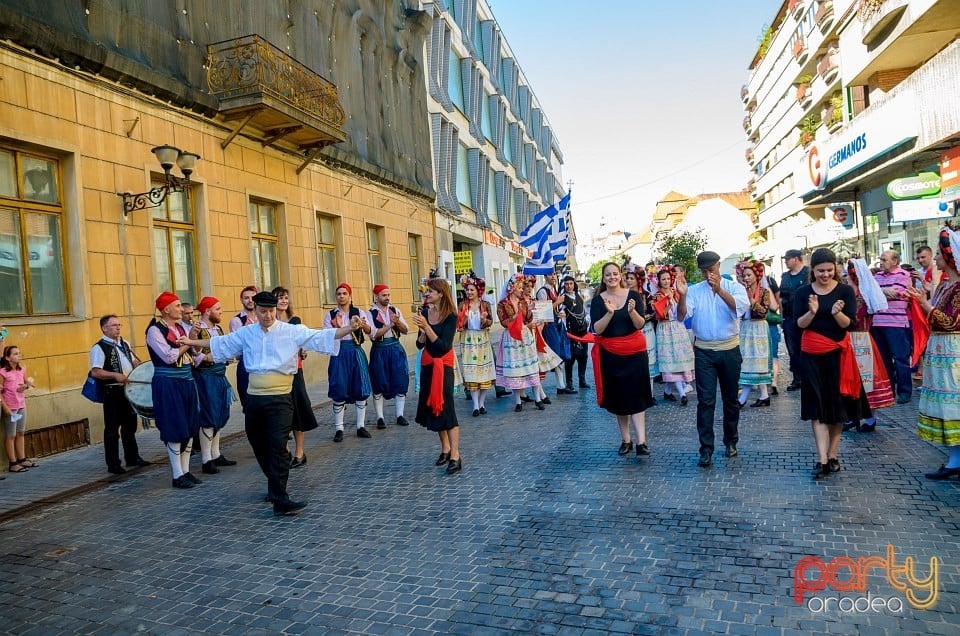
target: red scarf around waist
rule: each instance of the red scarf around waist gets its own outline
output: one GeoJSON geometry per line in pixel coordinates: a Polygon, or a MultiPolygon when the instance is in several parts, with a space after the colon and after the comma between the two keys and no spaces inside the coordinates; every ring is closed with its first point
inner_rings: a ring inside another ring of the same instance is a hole
{"type": "Polygon", "coordinates": [[[570,339],[578,342],[587,343],[593,342],[595,345],[591,351],[596,389],[597,404],[603,407],[604,393],[601,370],[600,349],[618,356],[625,356],[647,351],[646,341],[641,331],[637,330],[631,334],[617,337],[604,337],[590,333],[582,337],[567,334],[570,339]]]}
{"type": "Polygon", "coordinates": [[[912,329],[913,343],[911,365],[913,366],[917,364],[924,351],[931,332],[928,319],[917,299],[911,298],[908,304],[908,316],[912,329]]]}
{"type": "Polygon", "coordinates": [[[849,334],[845,334],[844,339],[838,342],[820,334],[808,330],[804,330],[801,341],[801,350],[805,353],[817,355],[829,353],[838,350],[840,351],[840,394],[846,397],[859,398],[862,388],[859,369],[857,364],[851,339],[849,334]]]}
{"type": "Polygon", "coordinates": [[[426,349],[422,349],[421,367],[433,366],[431,377],[430,393],[426,404],[431,408],[435,416],[440,416],[442,412],[444,404],[444,392],[443,388],[444,376],[444,367],[453,367],[455,361],[454,354],[452,349],[442,356],[438,358],[433,357],[426,349]]]}

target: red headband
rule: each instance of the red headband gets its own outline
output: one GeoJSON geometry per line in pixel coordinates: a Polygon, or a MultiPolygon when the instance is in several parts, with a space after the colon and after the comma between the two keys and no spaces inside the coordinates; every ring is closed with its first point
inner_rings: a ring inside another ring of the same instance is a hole
{"type": "Polygon", "coordinates": [[[341,288],[345,288],[352,297],[352,288],[346,283],[345,282],[341,282],[337,287],[335,291],[339,290],[341,288]]]}
{"type": "Polygon", "coordinates": [[[161,312],[170,305],[180,300],[178,296],[168,291],[163,291],[157,298],[155,302],[156,309],[161,312]]]}
{"type": "Polygon", "coordinates": [[[195,309],[201,314],[202,314],[220,302],[217,298],[208,296],[201,298],[195,309]]]}
{"type": "MultiPolygon", "coordinates": [[[[379,284],[373,287],[373,291],[374,295],[377,295],[384,291],[388,290],[390,286],[383,284],[379,284]]],[[[349,290],[350,288],[346,286],[346,284],[339,285],[348,289],[349,290]]]]}

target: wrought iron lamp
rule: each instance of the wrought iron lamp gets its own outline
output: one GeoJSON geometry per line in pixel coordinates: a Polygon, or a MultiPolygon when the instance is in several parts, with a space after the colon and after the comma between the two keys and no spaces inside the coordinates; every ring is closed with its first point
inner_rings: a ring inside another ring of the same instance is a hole
{"type": "Polygon", "coordinates": [[[152,152],[156,157],[165,173],[165,183],[142,193],[117,193],[122,197],[125,216],[134,211],[156,207],[162,204],[170,193],[184,192],[189,197],[189,191],[190,177],[200,156],[195,153],[181,150],[175,147],[167,145],[153,147],[152,152]],[[183,176],[179,177],[171,173],[174,163],[178,166],[183,176]]]}

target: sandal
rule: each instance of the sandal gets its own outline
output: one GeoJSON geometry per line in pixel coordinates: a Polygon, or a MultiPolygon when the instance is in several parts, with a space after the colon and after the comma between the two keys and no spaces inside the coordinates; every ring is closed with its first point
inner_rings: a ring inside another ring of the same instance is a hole
{"type": "Polygon", "coordinates": [[[9,465],[8,471],[12,473],[27,472],[28,468],[16,462],[9,465]]]}
{"type": "Polygon", "coordinates": [[[18,459],[16,463],[26,468],[31,468],[38,467],[38,464],[27,458],[18,459]]]}

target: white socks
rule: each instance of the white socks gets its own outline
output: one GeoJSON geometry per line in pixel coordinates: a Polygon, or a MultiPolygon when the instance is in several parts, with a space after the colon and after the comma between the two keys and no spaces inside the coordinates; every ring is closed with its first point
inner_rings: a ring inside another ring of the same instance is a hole
{"type": "Polygon", "coordinates": [[[395,397],[396,414],[397,418],[403,416],[404,412],[406,395],[405,394],[399,395],[395,397]]]}
{"type": "Polygon", "coordinates": [[[472,391],[471,394],[473,405],[474,410],[478,410],[480,407],[480,394],[482,390],[478,389],[472,391]]]}
{"type": "Polygon", "coordinates": [[[557,385],[558,389],[566,389],[565,377],[565,373],[562,364],[553,370],[557,381],[557,385]]]}
{"type": "Polygon", "coordinates": [[[344,419],[345,403],[339,403],[333,402],[333,408],[334,416],[335,430],[340,431],[344,431],[344,419]]]}
{"type": "Polygon", "coordinates": [[[169,443],[165,443],[171,468],[173,479],[177,479],[189,471],[189,466],[190,448],[192,445],[192,440],[184,446],[185,450],[181,450],[181,444],[177,442],[169,443]],[[183,457],[186,457],[186,466],[184,467],[183,457]]]}
{"type": "Polygon", "coordinates": [[[768,385],[765,384],[760,386],[760,398],[758,399],[765,400],[769,398],[768,388],[768,385]]]}
{"type": "Polygon", "coordinates": [[[211,444],[210,453],[212,459],[216,459],[221,456],[220,449],[220,438],[219,431],[217,431],[211,440],[211,444]]]}
{"type": "Polygon", "coordinates": [[[202,461],[204,464],[213,459],[212,452],[212,440],[216,434],[214,428],[201,428],[199,436],[202,461]]]}
{"type": "Polygon", "coordinates": [[[738,400],[741,404],[745,404],[747,401],[751,391],[751,387],[743,387],[740,392],[738,400]]]}
{"type": "Polygon", "coordinates": [[[475,403],[480,406],[475,408],[485,408],[485,399],[488,389],[479,389],[473,394],[478,396],[475,403]]]}
{"type": "Polygon", "coordinates": [[[367,399],[362,402],[356,402],[357,420],[357,429],[363,428],[365,425],[365,414],[367,406],[367,399]]]}
{"type": "Polygon", "coordinates": [[[382,394],[373,394],[373,400],[376,413],[378,419],[383,419],[384,398],[382,394]]]}

